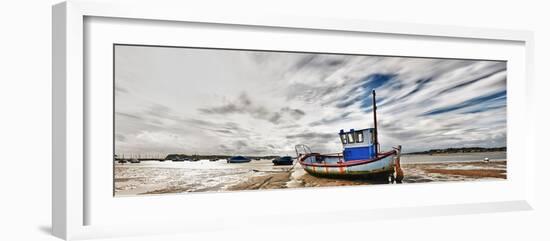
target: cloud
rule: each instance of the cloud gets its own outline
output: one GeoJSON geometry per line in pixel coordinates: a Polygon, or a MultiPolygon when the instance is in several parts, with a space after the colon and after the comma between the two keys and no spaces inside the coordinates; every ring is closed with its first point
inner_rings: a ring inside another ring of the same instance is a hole
{"type": "Polygon", "coordinates": [[[343,122],[349,120],[349,118],[348,118],[352,112],[345,112],[341,114],[331,117],[326,117],[319,120],[314,121],[309,123],[308,125],[313,127],[323,125],[334,124],[339,122],[343,122]]]}
{"type": "Polygon", "coordinates": [[[115,138],[116,138],[117,141],[121,141],[122,142],[126,141],[126,137],[124,135],[120,134],[116,134],[115,138]]]}
{"type": "Polygon", "coordinates": [[[228,114],[248,112],[266,112],[261,108],[251,108],[251,101],[246,93],[242,93],[235,101],[224,104],[220,106],[208,108],[199,109],[200,112],[207,114],[228,114]]]}
{"type": "Polygon", "coordinates": [[[373,127],[371,91],[376,88],[380,139],[383,149],[402,144],[405,151],[414,151],[463,146],[506,146],[506,131],[507,73],[506,62],[466,60],[297,53],[147,47],[116,46],[116,85],[115,118],[115,149],[119,152],[171,152],[281,155],[293,153],[294,145],[301,143],[310,145],[317,152],[337,152],[342,150],[337,134],[340,129],[356,129],[373,127]]]}
{"type": "Polygon", "coordinates": [[[144,119],[140,117],[140,116],[132,114],[119,112],[115,112],[116,115],[123,117],[135,119],[141,120],[144,119]]]}
{"type": "Polygon", "coordinates": [[[330,138],[335,136],[335,134],[331,133],[319,133],[311,132],[307,132],[305,133],[295,134],[291,135],[287,135],[286,138],[293,139],[325,139],[330,138]]]}
{"type": "Polygon", "coordinates": [[[276,111],[270,111],[267,107],[254,103],[247,94],[243,91],[236,99],[227,101],[227,103],[217,106],[205,108],[200,108],[199,112],[210,115],[219,115],[240,114],[244,114],[248,115],[253,118],[267,121],[273,124],[278,124],[292,120],[299,119],[305,115],[305,112],[301,110],[288,107],[283,107],[276,111]]]}
{"type": "Polygon", "coordinates": [[[468,80],[450,87],[439,92],[437,95],[441,95],[451,91],[455,91],[461,88],[463,88],[479,81],[490,77],[499,74],[504,73],[506,72],[506,68],[500,68],[502,69],[498,69],[495,71],[487,73],[483,73],[481,76],[477,76],[470,80],[468,80]]]}
{"type": "Polygon", "coordinates": [[[115,93],[118,94],[126,93],[130,92],[128,90],[117,85],[115,85],[115,93]]]}

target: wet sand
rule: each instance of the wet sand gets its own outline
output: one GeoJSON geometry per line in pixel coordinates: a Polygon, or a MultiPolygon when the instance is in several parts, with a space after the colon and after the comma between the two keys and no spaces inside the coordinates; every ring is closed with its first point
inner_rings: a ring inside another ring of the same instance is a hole
{"type": "Polygon", "coordinates": [[[403,182],[406,183],[433,182],[458,181],[470,181],[481,180],[502,179],[506,179],[507,176],[506,171],[506,161],[501,160],[499,161],[495,161],[485,162],[481,161],[473,162],[461,162],[439,163],[407,164],[402,165],[405,175],[403,182]]]}
{"type": "MultiPolygon", "coordinates": [[[[317,187],[383,184],[389,184],[389,180],[371,180],[361,179],[347,180],[316,177],[306,173],[299,164],[292,166],[272,166],[269,160],[257,161],[243,164],[209,163],[205,159],[203,163],[182,164],[143,165],[135,164],[115,164],[115,196],[153,194],[228,191],[317,187]]],[[[499,180],[506,179],[506,160],[485,162],[481,161],[465,162],[427,163],[413,164],[402,164],[404,175],[403,184],[412,183],[445,182],[491,180],[499,180]]]]}
{"type": "MultiPolygon", "coordinates": [[[[498,179],[506,179],[506,161],[499,161],[497,162],[467,162],[445,163],[417,164],[404,164],[402,168],[405,174],[404,183],[440,182],[451,181],[468,181],[498,179]]],[[[230,190],[249,190],[260,189],[289,188],[282,179],[287,178],[286,183],[294,181],[296,185],[291,187],[323,187],[380,184],[390,184],[389,180],[371,179],[351,179],[351,180],[327,178],[313,176],[306,173],[293,180],[291,178],[291,174],[269,174],[264,176],[252,178],[244,182],[231,187],[230,190]]]]}

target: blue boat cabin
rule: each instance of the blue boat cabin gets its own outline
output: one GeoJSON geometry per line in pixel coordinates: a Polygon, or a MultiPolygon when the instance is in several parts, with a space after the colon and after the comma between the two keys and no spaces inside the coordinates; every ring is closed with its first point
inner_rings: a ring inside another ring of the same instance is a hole
{"type": "Polygon", "coordinates": [[[374,143],[374,128],[367,128],[369,129],[356,130],[352,129],[348,132],[344,132],[344,130],[340,130],[340,139],[344,148],[343,155],[345,161],[360,160],[366,160],[371,159],[376,157],[377,153],[377,149],[374,143]]]}

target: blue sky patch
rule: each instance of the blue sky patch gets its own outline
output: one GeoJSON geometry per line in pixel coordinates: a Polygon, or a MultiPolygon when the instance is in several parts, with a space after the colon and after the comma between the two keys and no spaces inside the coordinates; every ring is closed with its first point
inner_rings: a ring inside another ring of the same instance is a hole
{"type": "Polygon", "coordinates": [[[481,104],[487,102],[496,101],[498,100],[506,102],[506,90],[502,91],[500,91],[496,93],[478,97],[467,100],[458,104],[453,105],[435,109],[424,113],[420,116],[424,116],[435,115],[450,112],[481,104]]]}

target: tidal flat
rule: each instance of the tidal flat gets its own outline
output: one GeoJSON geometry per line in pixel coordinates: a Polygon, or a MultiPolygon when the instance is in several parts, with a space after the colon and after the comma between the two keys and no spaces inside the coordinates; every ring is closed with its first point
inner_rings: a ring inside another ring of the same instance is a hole
{"type": "MultiPolygon", "coordinates": [[[[351,179],[336,179],[316,177],[306,173],[299,164],[288,166],[274,166],[270,160],[253,160],[247,163],[232,164],[222,160],[214,161],[201,160],[193,162],[150,161],[138,163],[115,163],[115,196],[128,196],[154,194],[185,193],[200,192],[218,192],[252,190],[316,187],[385,184],[395,185],[386,180],[351,179]]],[[[429,155],[402,155],[402,168],[405,173],[402,186],[411,183],[446,182],[496,180],[506,179],[506,153],[476,153],[475,154],[429,155]],[[489,161],[483,161],[485,157],[490,157],[489,161]]]]}

